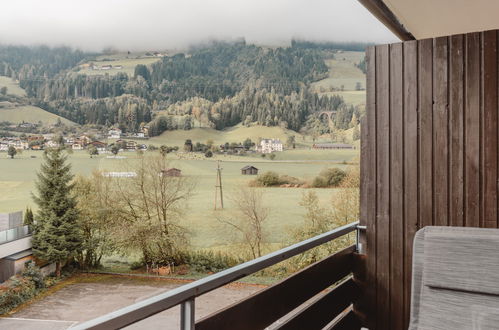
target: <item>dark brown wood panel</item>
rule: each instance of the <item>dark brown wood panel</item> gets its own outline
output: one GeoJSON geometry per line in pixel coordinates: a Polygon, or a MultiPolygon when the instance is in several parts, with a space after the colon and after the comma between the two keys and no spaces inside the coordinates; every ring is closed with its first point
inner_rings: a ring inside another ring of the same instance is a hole
{"type": "MultiPolygon", "coordinates": [[[[364,142],[361,146],[361,184],[360,205],[360,223],[368,228],[366,231],[361,232],[361,241],[363,244],[364,253],[368,255],[376,255],[376,239],[367,239],[366,233],[376,233],[376,227],[376,139],[376,74],[375,47],[369,47],[366,51],[366,63],[367,73],[366,86],[367,90],[366,101],[366,116],[362,118],[361,133],[361,138],[364,142]]],[[[376,304],[376,258],[368,258],[366,264],[366,279],[371,285],[367,286],[365,294],[363,298],[359,303],[365,314],[374,313],[376,304]]],[[[369,326],[374,328],[375,324],[369,324],[369,326]]],[[[370,318],[371,321],[375,322],[375,318],[370,318]]]]}
{"type": "Polygon", "coordinates": [[[412,242],[418,227],[418,93],[417,74],[418,60],[417,41],[404,43],[404,139],[404,189],[403,193],[404,199],[404,259],[403,263],[404,271],[404,278],[403,282],[404,290],[403,296],[404,318],[404,329],[407,329],[410,309],[410,287],[412,271],[412,242]]]}
{"type": "Polygon", "coordinates": [[[367,52],[367,88],[366,117],[362,119],[361,170],[361,223],[367,226],[365,242],[367,285],[366,296],[371,297],[370,304],[355,304],[357,315],[367,315],[365,324],[371,329],[405,329],[409,323],[413,237],[418,229],[428,225],[451,226],[466,226],[498,228],[499,130],[499,61],[498,54],[499,32],[491,31],[371,47],[367,52]]]}
{"type": "Polygon", "coordinates": [[[195,324],[198,330],[207,329],[228,330],[236,328],[242,330],[263,329],[321,291],[337,282],[352,272],[352,259],[355,246],[351,246],[325,259],[314,264],[278,283],[245,299],[200,320],[195,324]]]}
{"type": "Polygon", "coordinates": [[[350,311],[336,323],[332,326],[331,330],[354,330],[358,329],[362,326],[361,325],[358,318],[357,317],[354,312],[350,311]]]}
{"type": "Polygon", "coordinates": [[[434,198],[433,217],[433,225],[445,226],[448,225],[448,131],[448,65],[448,37],[434,38],[433,45],[433,155],[432,159],[433,163],[433,194],[434,198]]]}
{"type": "Polygon", "coordinates": [[[472,33],[466,35],[465,39],[466,49],[465,61],[466,65],[465,70],[465,109],[464,126],[465,132],[464,137],[465,181],[464,179],[465,191],[465,208],[464,212],[465,222],[465,226],[472,227],[478,227],[480,223],[480,214],[479,210],[480,200],[480,175],[479,171],[480,149],[480,77],[481,73],[480,62],[480,33],[472,33]]]}
{"type": "Polygon", "coordinates": [[[390,311],[390,196],[390,123],[390,93],[385,92],[390,90],[389,80],[390,62],[389,45],[376,47],[376,84],[377,88],[376,101],[376,143],[377,178],[376,189],[377,205],[376,224],[378,234],[376,238],[376,256],[377,298],[376,302],[377,318],[377,326],[381,329],[388,329],[390,326],[390,320],[388,316],[390,311]]]}
{"type": "Polygon", "coordinates": [[[283,330],[304,329],[311,330],[315,329],[320,330],[330,323],[356,300],[359,296],[359,289],[352,278],[344,282],[329,292],[325,294],[311,305],[306,307],[302,310],[297,311],[297,315],[283,323],[279,328],[283,330]]]}
{"type": "Polygon", "coordinates": [[[419,128],[420,132],[419,137],[419,200],[420,204],[419,221],[419,226],[422,227],[433,224],[433,134],[432,130],[433,126],[433,78],[432,74],[433,64],[433,39],[426,39],[419,41],[418,53],[419,59],[418,73],[419,97],[418,103],[419,109],[419,128]]]}
{"type": "Polygon", "coordinates": [[[450,179],[449,186],[450,198],[449,213],[451,226],[464,226],[464,220],[464,142],[464,105],[463,101],[464,79],[464,35],[450,36],[449,57],[449,117],[450,139],[450,160],[449,175],[450,179]]]}
{"type": "MultiPolygon", "coordinates": [[[[390,221],[390,289],[396,292],[403,291],[403,277],[404,273],[403,264],[404,234],[403,207],[404,209],[403,190],[403,162],[404,123],[403,98],[404,93],[403,86],[403,46],[401,42],[390,47],[390,129],[390,218],[397,218],[401,221],[390,221]]],[[[390,304],[391,324],[391,328],[396,329],[403,329],[403,296],[395,296],[390,304]]]]}
{"type": "Polygon", "coordinates": [[[483,129],[481,145],[483,151],[482,174],[482,188],[483,204],[482,208],[483,213],[482,218],[482,227],[497,228],[497,165],[498,159],[497,155],[498,149],[498,94],[498,84],[496,72],[498,68],[497,63],[497,31],[487,31],[482,34],[482,91],[481,95],[482,99],[481,103],[483,108],[482,125],[483,129]]]}

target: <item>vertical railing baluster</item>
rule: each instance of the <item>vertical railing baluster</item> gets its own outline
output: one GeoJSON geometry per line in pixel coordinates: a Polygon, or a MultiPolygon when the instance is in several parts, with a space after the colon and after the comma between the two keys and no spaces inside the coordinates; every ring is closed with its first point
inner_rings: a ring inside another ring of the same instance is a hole
{"type": "Polygon", "coordinates": [[[195,300],[193,297],[192,299],[185,301],[181,304],[181,324],[180,329],[183,330],[194,330],[195,328],[195,300]]]}

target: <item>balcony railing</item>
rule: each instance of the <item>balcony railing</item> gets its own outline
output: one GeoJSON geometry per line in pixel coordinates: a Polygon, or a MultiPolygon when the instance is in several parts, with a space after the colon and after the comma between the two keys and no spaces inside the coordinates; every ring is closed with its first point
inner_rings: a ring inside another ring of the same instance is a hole
{"type": "Polygon", "coordinates": [[[124,327],[181,304],[181,330],[228,329],[262,329],[278,321],[277,329],[321,329],[327,326],[331,329],[360,328],[358,321],[352,311],[352,304],[359,295],[359,290],[352,277],[354,265],[354,253],[359,249],[358,232],[361,228],[356,222],[338,228],[280,250],[190,283],[156,296],[128,306],[98,318],[76,325],[71,329],[115,329],[124,327]],[[357,230],[357,243],[318,262],[296,273],[284,280],[222,310],[195,322],[195,298],[206,293],[283,261],[318,246],[348,234],[357,230]]]}
{"type": "Polygon", "coordinates": [[[31,229],[27,224],[26,226],[22,226],[11,229],[0,231],[0,244],[4,244],[13,241],[24,238],[31,235],[31,229]]]}

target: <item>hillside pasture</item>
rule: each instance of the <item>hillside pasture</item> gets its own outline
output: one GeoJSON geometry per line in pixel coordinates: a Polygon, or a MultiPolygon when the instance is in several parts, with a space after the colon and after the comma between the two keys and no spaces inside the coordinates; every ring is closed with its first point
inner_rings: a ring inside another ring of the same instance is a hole
{"type": "Polygon", "coordinates": [[[269,127],[256,125],[248,127],[241,125],[240,125],[223,130],[217,130],[209,128],[194,128],[190,130],[183,130],[167,131],[159,136],[151,138],[147,142],[148,144],[176,146],[182,147],[186,139],[190,139],[194,142],[206,143],[207,140],[213,140],[215,144],[221,144],[227,142],[235,142],[237,143],[242,142],[249,137],[253,142],[257,142],[259,138],[279,138],[284,144],[289,136],[294,134],[297,141],[301,139],[301,135],[296,132],[278,127],[269,127]]]}
{"type": "Polygon", "coordinates": [[[4,107],[0,107],[0,121],[7,121],[15,124],[19,124],[23,122],[35,123],[42,122],[42,124],[46,126],[55,124],[59,118],[63,124],[69,125],[76,125],[75,123],[69,120],[44,110],[38,107],[29,105],[25,106],[9,106],[4,107]]]}
{"type": "Polygon", "coordinates": [[[310,86],[312,90],[319,93],[330,92],[333,88],[339,91],[343,87],[343,91],[354,91],[358,82],[361,84],[362,88],[365,88],[365,74],[355,66],[360,62],[364,56],[364,52],[342,52],[334,54],[334,59],[326,59],[325,62],[329,69],[328,77],[322,80],[315,82],[310,86]]]}
{"type": "Polygon", "coordinates": [[[94,70],[90,68],[86,68],[80,65],[78,73],[80,74],[93,75],[106,75],[104,74],[114,75],[118,73],[125,73],[130,76],[133,76],[134,72],[136,66],[140,64],[149,65],[156,62],[161,59],[157,57],[142,57],[136,58],[133,56],[126,55],[122,54],[124,55],[111,57],[109,56],[103,56],[99,57],[96,61],[90,61],[86,64],[93,63],[96,67],[101,67],[105,65],[112,65],[113,68],[108,70],[94,70]],[[115,69],[114,66],[122,65],[122,69],[115,69]]]}
{"type": "Polygon", "coordinates": [[[0,88],[5,87],[7,87],[7,93],[10,94],[23,97],[27,95],[26,94],[25,90],[20,87],[18,83],[13,80],[9,77],[4,76],[0,76],[0,88]]]}

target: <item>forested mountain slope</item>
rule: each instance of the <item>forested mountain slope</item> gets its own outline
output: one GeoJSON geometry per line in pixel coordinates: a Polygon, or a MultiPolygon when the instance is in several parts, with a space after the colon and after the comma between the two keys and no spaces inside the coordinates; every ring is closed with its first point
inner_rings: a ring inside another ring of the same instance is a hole
{"type": "Polygon", "coordinates": [[[194,122],[204,126],[220,129],[240,123],[256,123],[267,126],[280,126],[298,131],[310,125],[321,111],[335,110],[341,112],[341,120],[334,122],[338,128],[348,128],[354,113],[359,117],[357,108],[345,104],[341,98],[333,95],[319,95],[309,89],[312,83],[328,77],[328,67],[325,62],[326,57],[334,57],[334,52],[324,47],[313,47],[306,43],[293,43],[293,47],[283,48],[258,47],[241,41],[232,43],[216,42],[171,56],[166,56],[149,66],[137,65],[133,76],[124,73],[88,75],[78,73],[77,64],[91,61],[96,55],[64,48],[28,47],[0,47],[0,74],[19,80],[20,86],[26,90],[30,103],[81,124],[118,125],[124,130],[135,131],[140,125],[150,123],[152,135],[157,135],[166,130],[191,128],[194,122]]]}

